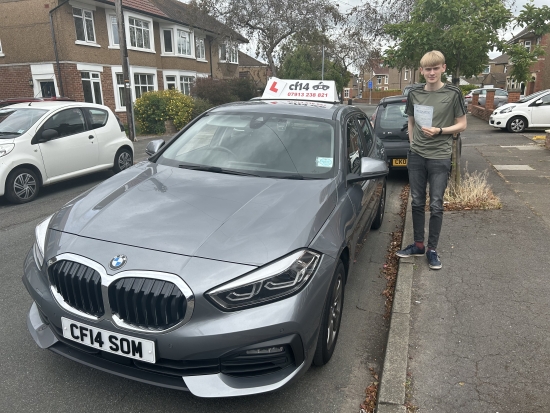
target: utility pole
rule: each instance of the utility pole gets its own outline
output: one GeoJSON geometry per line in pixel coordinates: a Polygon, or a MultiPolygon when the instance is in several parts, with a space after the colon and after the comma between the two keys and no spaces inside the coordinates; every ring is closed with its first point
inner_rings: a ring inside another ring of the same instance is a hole
{"type": "Polygon", "coordinates": [[[324,52],[325,48],[323,43],[322,48],[322,80],[324,80],[324,52]]]}
{"type": "Polygon", "coordinates": [[[135,128],[134,119],[132,98],[130,78],[130,71],[125,32],[124,19],[122,7],[122,0],[115,0],[116,14],[119,37],[119,44],[122,64],[124,87],[124,95],[129,133],[129,139],[134,142],[135,140],[135,128]]]}

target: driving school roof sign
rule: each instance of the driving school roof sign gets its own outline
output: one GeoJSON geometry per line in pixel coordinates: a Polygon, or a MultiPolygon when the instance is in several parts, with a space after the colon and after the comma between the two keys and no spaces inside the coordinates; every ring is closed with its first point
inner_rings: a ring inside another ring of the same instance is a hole
{"type": "Polygon", "coordinates": [[[336,91],[336,86],[334,81],[308,80],[296,80],[280,79],[273,77],[268,81],[261,99],[285,99],[292,100],[332,102],[338,102],[336,91]]]}

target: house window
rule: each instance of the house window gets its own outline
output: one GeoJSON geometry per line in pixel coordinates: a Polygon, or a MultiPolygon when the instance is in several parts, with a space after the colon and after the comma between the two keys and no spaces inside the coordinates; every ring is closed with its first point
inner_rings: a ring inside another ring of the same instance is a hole
{"type": "Polygon", "coordinates": [[[507,65],[504,65],[503,73],[507,73],[507,65]]]}
{"type": "Polygon", "coordinates": [[[349,89],[344,89],[344,98],[349,98],[349,89]]]}
{"type": "Polygon", "coordinates": [[[196,40],[196,58],[204,60],[205,58],[205,39],[203,38],[199,38],[197,39],[196,40]]]}
{"type": "Polygon", "coordinates": [[[130,17],[129,20],[130,44],[133,47],[141,49],[151,49],[150,42],[150,33],[149,22],[130,17]]]}
{"type": "Polygon", "coordinates": [[[168,90],[177,90],[177,87],[176,76],[166,76],[166,86],[168,90]]]}
{"type": "Polygon", "coordinates": [[[125,87],[124,83],[123,74],[121,73],[117,73],[116,75],[116,79],[118,94],[118,100],[121,108],[123,108],[126,106],[125,101],[125,87]]]}
{"type": "Polygon", "coordinates": [[[178,54],[183,55],[192,55],[191,46],[191,33],[186,31],[178,30],[177,33],[177,40],[178,54]]]}
{"type": "Polygon", "coordinates": [[[115,15],[109,15],[109,26],[111,33],[111,45],[117,45],[117,47],[120,43],[119,38],[118,26],[117,19],[115,15]]]}
{"type": "Polygon", "coordinates": [[[173,53],[172,31],[171,29],[163,30],[164,50],[165,53],[173,53]]]}
{"type": "Polygon", "coordinates": [[[102,98],[100,79],[99,73],[89,72],[85,72],[81,72],[81,76],[85,102],[101,104],[103,103],[102,98]]]}
{"type": "Polygon", "coordinates": [[[220,46],[220,55],[219,57],[220,61],[224,62],[233,63],[238,63],[238,50],[237,46],[229,43],[228,44],[224,43],[223,42],[220,46]]]}
{"type": "MultiPolygon", "coordinates": [[[[389,78],[389,76],[384,76],[384,84],[388,84],[389,78]]],[[[387,88],[384,89],[387,90],[387,88]]]]}
{"type": "Polygon", "coordinates": [[[150,74],[140,74],[136,73],[134,76],[135,98],[140,98],[143,93],[154,90],[154,75],[150,74]]]}
{"type": "Polygon", "coordinates": [[[404,80],[409,80],[410,72],[410,70],[405,70],[404,73],[404,80]]]}
{"type": "Polygon", "coordinates": [[[383,76],[377,76],[377,84],[379,85],[383,84],[382,83],[383,76]]]}
{"type": "Polygon", "coordinates": [[[524,44],[525,48],[529,51],[531,50],[531,41],[525,41],[524,44]]]}
{"type": "Polygon", "coordinates": [[[190,95],[190,90],[194,82],[195,78],[191,76],[180,76],[180,88],[181,92],[187,95],[190,95]]]}
{"type": "Polygon", "coordinates": [[[93,43],[95,43],[95,36],[93,19],[93,15],[92,11],[87,10],[73,7],[73,15],[75,24],[76,32],[76,37],[78,41],[93,43]]]}
{"type": "Polygon", "coordinates": [[[485,66],[482,73],[485,74],[491,73],[490,72],[490,66],[485,66]]]}

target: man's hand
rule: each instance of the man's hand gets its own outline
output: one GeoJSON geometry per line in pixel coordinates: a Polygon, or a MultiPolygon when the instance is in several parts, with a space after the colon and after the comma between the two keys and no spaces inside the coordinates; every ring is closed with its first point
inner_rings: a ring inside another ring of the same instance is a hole
{"type": "Polygon", "coordinates": [[[440,128],[436,127],[422,127],[421,129],[423,133],[426,137],[433,137],[439,134],[440,128]]]}

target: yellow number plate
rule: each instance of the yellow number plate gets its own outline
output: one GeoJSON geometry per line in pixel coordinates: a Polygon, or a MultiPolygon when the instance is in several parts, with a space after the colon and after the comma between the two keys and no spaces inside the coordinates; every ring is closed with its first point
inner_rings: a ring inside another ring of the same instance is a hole
{"type": "Polygon", "coordinates": [[[401,159],[393,159],[392,162],[392,166],[407,166],[407,159],[405,158],[401,159]]]}

